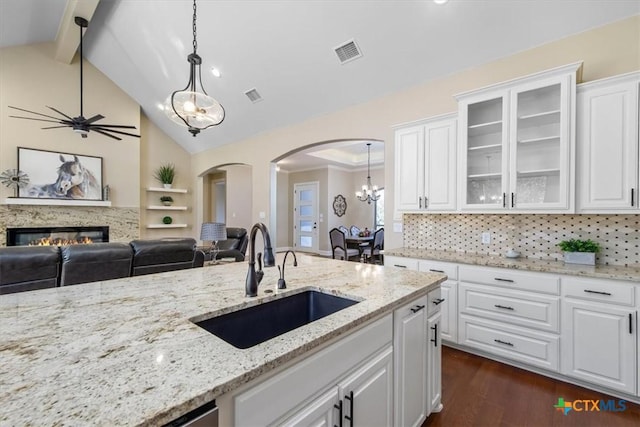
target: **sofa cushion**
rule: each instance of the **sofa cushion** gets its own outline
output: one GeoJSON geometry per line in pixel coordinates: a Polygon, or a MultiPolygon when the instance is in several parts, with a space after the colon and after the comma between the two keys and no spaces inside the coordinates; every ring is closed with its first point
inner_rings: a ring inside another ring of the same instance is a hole
{"type": "Polygon", "coordinates": [[[97,243],[85,245],[78,245],[62,246],[61,251],[62,264],[61,271],[60,286],[70,285],[126,277],[130,276],[133,257],[133,251],[127,243],[97,243]]]}
{"type": "Polygon", "coordinates": [[[193,268],[198,260],[196,256],[196,240],[192,238],[163,238],[161,239],[146,239],[134,240],[129,243],[134,250],[132,276],[175,270],[193,268]]]}
{"type": "Polygon", "coordinates": [[[48,288],[57,286],[59,269],[60,251],[57,246],[16,246],[14,247],[6,247],[0,248],[0,294],[48,288]]]}

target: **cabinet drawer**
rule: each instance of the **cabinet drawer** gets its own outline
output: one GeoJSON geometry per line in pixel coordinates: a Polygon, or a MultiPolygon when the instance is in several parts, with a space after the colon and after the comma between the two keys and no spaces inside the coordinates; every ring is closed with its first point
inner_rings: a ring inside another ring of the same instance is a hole
{"type": "Polygon", "coordinates": [[[402,257],[392,256],[384,256],[384,263],[385,267],[389,266],[409,269],[410,270],[418,270],[418,260],[416,259],[402,257]]]}
{"type": "Polygon", "coordinates": [[[459,313],[465,313],[505,322],[511,324],[535,328],[551,332],[560,332],[559,323],[559,316],[560,298],[491,287],[463,283],[459,284],[459,313]]]}
{"type": "Polygon", "coordinates": [[[496,355],[553,371],[559,371],[559,336],[537,332],[526,329],[461,314],[459,329],[459,344],[479,349],[496,355]]]}
{"type": "Polygon", "coordinates": [[[635,305],[635,284],[631,282],[574,277],[562,277],[562,296],[594,301],[631,306],[635,305]]]}
{"type": "Polygon", "coordinates": [[[497,286],[502,286],[512,289],[560,295],[560,277],[543,273],[526,273],[505,269],[464,266],[459,266],[459,277],[461,281],[497,286]]]}
{"type": "Polygon", "coordinates": [[[458,277],[458,265],[454,264],[443,262],[427,260],[419,260],[418,267],[420,271],[428,271],[446,274],[450,280],[451,279],[456,280],[458,277]]]}
{"type": "Polygon", "coordinates": [[[427,310],[428,316],[430,316],[441,311],[441,308],[445,301],[442,297],[441,287],[433,290],[428,293],[427,297],[428,303],[427,302],[428,312],[427,310]]]}

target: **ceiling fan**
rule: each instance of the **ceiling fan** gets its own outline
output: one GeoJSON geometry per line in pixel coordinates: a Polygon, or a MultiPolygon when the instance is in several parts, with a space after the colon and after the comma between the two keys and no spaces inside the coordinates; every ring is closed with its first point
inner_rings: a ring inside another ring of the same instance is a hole
{"type": "Polygon", "coordinates": [[[80,29],[80,116],[72,118],[55,108],[48,106],[45,106],[61,116],[61,118],[16,107],[8,106],[10,108],[48,118],[49,119],[19,116],[10,116],[10,117],[30,120],[57,123],[61,126],[55,126],[45,127],[41,129],[51,129],[68,127],[72,128],[74,132],[79,133],[83,138],[87,138],[88,132],[93,131],[117,140],[122,140],[118,135],[123,135],[140,138],[141,136],[115,129],[136,129],[136,126],[122,125],[98,124],[95,123],[104,118],[100,113],[87,119],[83,115],[83,51],[82,32],[88,25],[88,21],[84,18],[76,16],[74,20],[80,29]]]}

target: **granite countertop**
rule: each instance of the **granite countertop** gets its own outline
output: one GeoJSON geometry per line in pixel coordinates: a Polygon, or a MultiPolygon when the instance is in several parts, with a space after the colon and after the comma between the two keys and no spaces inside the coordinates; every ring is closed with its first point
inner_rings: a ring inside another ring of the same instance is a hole
{"type": "Polygon", "coordinates": [[[573,264],[565,264],[565,262],[545,260],[522,258],[513,259],[500,256],[449,251],[408,248],[385,249],[385,255],[456,263],[532,271],[598,278],[633,281],[640,282],[640,267],[631,267],[607,265],[599,265],[593,266],[573,264]]]}
{"type": "Polygon", "coordinates": [[[244,285],[247,262],[214,266],[0,296],[0,425],[158,425],[169,421],[352,329],[424,294],[444,280],[445,275],[384,268],[379,266],[298,255],[299,267],[286,267],[287,290],[277,291],[278,269],[267,268],[257,298],[244,298],[244,285]],[[275,298],[278,293],[295,293],[310,287],[358,299],[362,302],[249,349],[239,350],[193,324],[189,319],[203,319],[275,298]]]}

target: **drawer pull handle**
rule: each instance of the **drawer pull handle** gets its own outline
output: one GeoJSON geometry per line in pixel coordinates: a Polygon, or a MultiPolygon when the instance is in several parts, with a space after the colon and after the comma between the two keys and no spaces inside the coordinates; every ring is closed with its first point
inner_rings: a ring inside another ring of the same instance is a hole
{"type": "Polygon", "coordinates": [[[444,274],[445,272],[442,270],[433,269],[429,269],[429,271],[433,272],[442,273],[444,274]]]}
{"type": "Polygon", "coordinates": [[[633,334],[633,325],[632,327],[633,322],[633,318],[632,313],[629,313],[629,333],[632,334],[633,334]]]}
{"type": "Polygon", "coordinates": [[[515,346],[512,343],[503,341],[498,339],[494,339],[495,342],[501,344],[506,345],[511,347],[515,346]]]}
{"type": "Polygon", "coordinates": [[[345,395],[344,398],[350,402],[350,416],[345,415],[344,418],[350,421],[350,426],[353,427],[354,423],[354,418],[353,414],[354,410],[354,400],[353,391],[351,391],[349,395],[345,395]]]}
{"type": "Polygon", "coordinates": [[[439,298],[437,299],[433,301],[432,301],[435,306],[436,304],[436,306],[440,304],[446,300],[443,298],[439,298]]]}
{"type": "Polygon", "coordinates": [[[411,308],[411,311],[414,313],[418,312],[426,307],[423,305],[418,305],[416,306],[411,308]]]}
{"type": "Polygon", "coordinates": [[[514,308],[509,306],[504,306],[497,304],[493,305],[497,308],[509,310],[514,310],[514,308]]]}
{"type": "Polygon", "coordinates": [[[598,291],[596,291],[585,289],[584,292],[589,293],[603,295],[611,296],[612,294],[608,292],[598,291]]]}
{"type": "Polygon", "coordinates": [[[334,425],[334,427],[341,427],[343,426],[343,403],[342,398],[337,405],[335,403],[333,408],[338,409],[339,413],[339,426],[338,425],[334,425]]]}
{"type": "Polygon", "coordinates": [[[514,280],[508,279],[498,278],[494,278],[494,280],[499,281],[505,282],[514,283],[514,280]]]}
{"type": "Polygon", "coordinates": [[[438,325],[437,323],[430,329],[434,330],[434,339],[430,339],[432,340],[430,341],[434,343],[434,347],[437,347],[438,345],[438,325]]]}
{"type": "Polygon", "coordinates": [[[394,264],[395,267],[403,268],[407,268],[407,266],[405,265],[394,264]]]}
{"type": "Polygon", "coordinates": [[[503,204],[503,208],[506,208],[506,193],[503,193],[503,198],[502,196],[503,204]]]}

